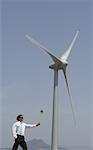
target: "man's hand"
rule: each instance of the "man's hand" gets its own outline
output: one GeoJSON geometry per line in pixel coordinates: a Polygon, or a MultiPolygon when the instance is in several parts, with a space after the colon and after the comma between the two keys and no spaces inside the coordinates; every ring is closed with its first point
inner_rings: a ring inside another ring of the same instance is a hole
{"type": "Polygon", "coordinates": [[[40,122],[35,125],[37,126],[41,125],[40,124],[40,122]]]}
{"type": "Polygon", "coordinates": [[[17,135],[14,135],[14,139],[17,139],[17,135]]]}

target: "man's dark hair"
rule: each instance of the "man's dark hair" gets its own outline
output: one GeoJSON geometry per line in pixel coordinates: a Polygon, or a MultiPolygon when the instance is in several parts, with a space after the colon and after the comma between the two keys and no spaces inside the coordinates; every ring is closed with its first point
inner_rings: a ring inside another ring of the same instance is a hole
{"type": "Polygon", "coordinates": [[[19,120],[19,118],[24,116],[21,114],[17,116],[16,119],[18,122],[19,120]]]}

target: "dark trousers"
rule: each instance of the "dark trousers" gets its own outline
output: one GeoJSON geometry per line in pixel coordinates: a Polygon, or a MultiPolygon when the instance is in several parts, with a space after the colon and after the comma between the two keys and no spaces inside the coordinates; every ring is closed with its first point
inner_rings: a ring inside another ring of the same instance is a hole
{"type": "Polygon", "coordinates": [[[16,137],[15,142],[13,146],[12,150],[17,150],[19,144],[23,149],[23,150],[27,150],[27,147],[24,137],[25,136],[17,135],[17,139],[16,137]]]}

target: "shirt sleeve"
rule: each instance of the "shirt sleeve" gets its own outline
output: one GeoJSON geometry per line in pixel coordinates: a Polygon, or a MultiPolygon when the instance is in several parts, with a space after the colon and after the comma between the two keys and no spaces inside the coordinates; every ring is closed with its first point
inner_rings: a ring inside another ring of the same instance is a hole
{"type": "Polygon", "coordinates": [[[17,138],[16,128],[16,124],[14,123],[12,127],[12,133],[14,138],[17,138]]]}
{"type": "Polygon", "coordinates": [[[36,124],[29,124],[25,123],[26,128],[27,127],[31,127],[30,128],[36,127],[36,124]]]}

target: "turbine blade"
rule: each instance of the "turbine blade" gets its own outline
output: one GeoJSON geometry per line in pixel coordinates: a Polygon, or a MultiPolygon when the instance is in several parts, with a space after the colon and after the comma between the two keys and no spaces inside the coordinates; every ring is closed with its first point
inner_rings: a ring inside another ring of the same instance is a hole
{"type": "Polygon", "coordinates": [[[39,48],[41,49],[49,55],[55,63],[60,63],[61,62],[62,63],[60,59],[56,56],[50,52],[49,51],[49,50],[42,45],[34,39],[32,38],[28,35],[26,35],[27,40],[28,39],[39,48]]]}
{"type": "Polygon", "coordinates": [[[79,33],[79,31],[77,31],[69,47],[66,51],[61,57],[61,60],[67,60],[74,45],[76,40],[79,33]]]}
{"type": "Polygon", "coordinates": [[[66,74],[66,70],[63,70],[64,75],[66,83],[69,96],[70,104],[72,110],[73,118],[75,124],[76,126],[76,122],[75,115],[73,107],[72,100],[70,93],[69,87],[66,74]]]}

